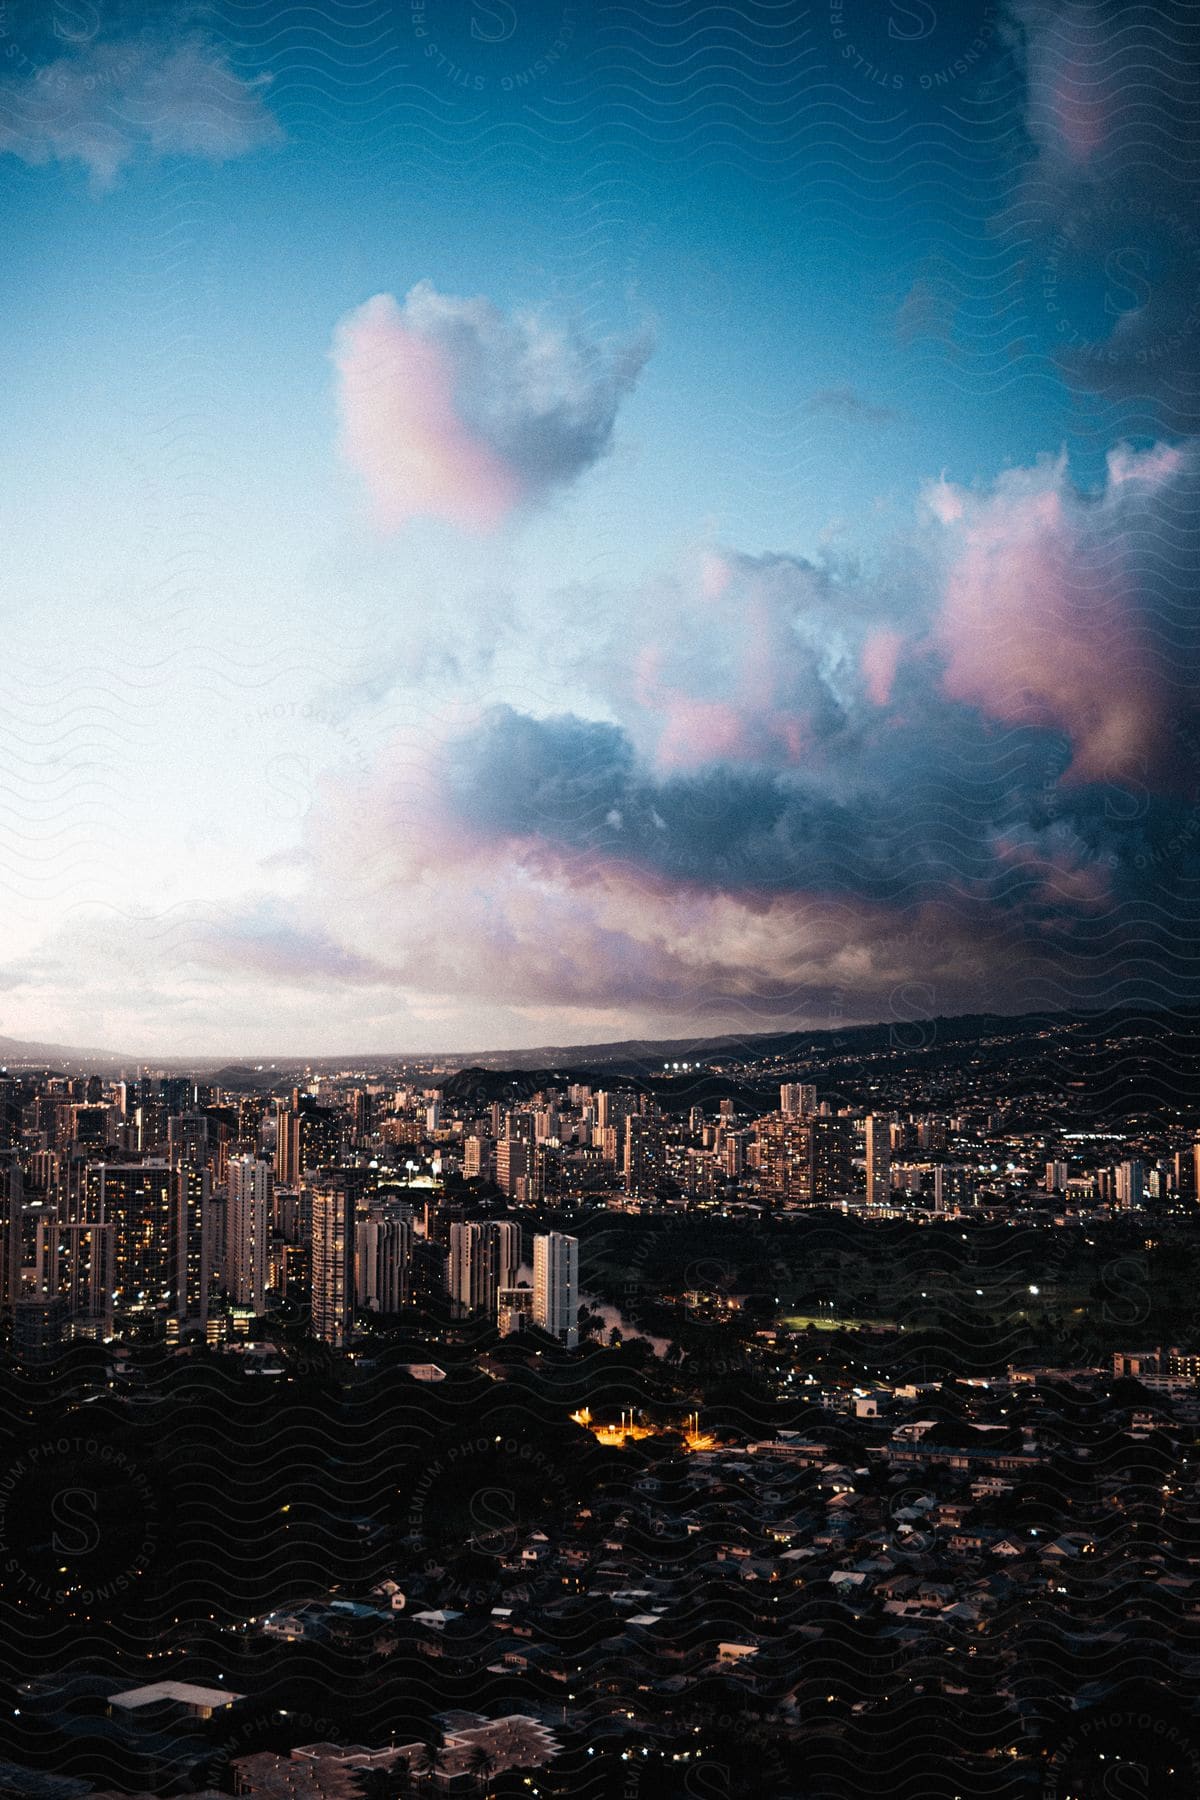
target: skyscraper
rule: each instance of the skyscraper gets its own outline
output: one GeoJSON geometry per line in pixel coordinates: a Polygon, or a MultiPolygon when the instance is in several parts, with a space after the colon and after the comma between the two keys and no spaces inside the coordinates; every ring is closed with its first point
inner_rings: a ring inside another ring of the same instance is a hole
{"type": "Polygon", "coordinates": [[[531,1163],[531,1146],[526,1140],[511,1137],[500,1140],[496,1147],[496,1184],[509,1199],[517,1196],[520,1184],[528,1179],[531,1163]]]}
{"type": "Polygon", "coordinates": [[[232,1158],[228,1166],[224,1270],[225,1284],[235,1304],[253,1307],[255,1313],[265,1312],[268,1275],[268,1253],[273,1185],[271,1169],[266,1161],[250,1154],[232,1158]]]}
{"type": "Polygon", "coordinates": [[[212,1178],[208,1168],[185,1164],[171,1171],[172,1208],[171,1233],[174,1297],[171,1311],[177,1319],[202,1327],[207,1320],[213,1249],[211,1223],[212,1178]]]}
{"type": "Polygon", "coordinates": [[[787,1083],[780,1086],[780,1110],[787,1118],[802,1118],[815,1113],[817,1108],[816,1087],[812,1084],[787,1083]]]}
{"type": "Polygon", "coordinates": [[[62,1252],[58,1289],[64,1295],[71,1327],[79,1335],[110,1336],[113,1323],[113,1307],[111,1293],[111,1225],[82,1222],[61,1224],[60,1237],[62,1252]]]}
{"type": "Polygon", "coordinates": [[[829,1116],[791,1117],[780,1112],[760,1122],[758,1128],[762,1193],[780,1205],[811,1204],[843,1198],[849,1193],[852,1161],[852,1134],[848,1120],[829,1116]]]}
{"type": "Polygon", "coordinates": [[[170,1166],[163,1160],[133,1164],[98,1164],[93,1171],[98,1183],[99,1222],[110,1225],[110,1269],[112,1302],[116,1315],[131,1321],[176,1311],[175,1206],[170,1166]]]}
{"type": "Polygon", "coordinates": [[[890,1200],[891,1187],[890,1181],[891,1154],[889,1121],[873,1114],[865,1119],[866,1200],[868,1207],[887,1205],[890,1200]]]}
{"type": "Polygon", "coordinates": [[[496,1276],[498,1289],[515,1287],[521,1262],[521,1226],[515,1221],[497,1221],[491,1223],[490,1229],[494,1235],[496,1276]]]}
{"type": "Polygon", "coordinates": [[[534,1293],[532,1313],[534,1323],[558,1339],[568,1348],[576,1348],[578,1341],[579,1292],[578,1287],[578,1239],[564,1234],[552,1232],[534,1236],[534,1293]]]}
{"type": "Polygon", "coordinates": [[[447,1267],[447,1292],[459,1316],[494,1310],[497,1287],[495,1260],[495,1239],[489,1223],[474,1221],[452,1223],[449,1234],[449,1255],[447,1267]]]}
{"type": "Polygon", "coordinates": [[[662,1136],[656,1121],[642,1114],[631,1114],[626,1117],[623,1153],[624,1192],[633,1197],[653,1197],[657,1192],[663,1172],[662,1136]]]}
{"type": "Polygon", "coordinates": [[[300,1118],[299,1113],[281,1102],[277,1108],[276,1130],[275,1172],[277,1181],[285,1187],[294,1187],[299,1184],[301,1147],[300,1138],[300,1118]]]}
{"type": "Polygon", "coordinates": [[[368,1218],[357,1223],[355,1261],[355,1298],[361,1308],[386,1314],[396,1314],[408,1302],[410,1283],[410,1262],[412,1246],[412,1226],[409,1218],[373,1209],[368,1218]]]}
{"type": "Polygon", "coordinates": [[[349,1179],[347,1170],[325,1169],[312,1176],[310,1183],[312,1215],[312,1281],[311,1320],[313,1336],[334,1347],[343,1348],[349,1339],[354,1299],[355,1206],[356,1185],[349,1179]]]}
{"type": "Polygon", "coordinates": [[[0,1315],[10,1316],[19,1295],[23,1257],[23,1174],[20,1159],[15,1153],[5,1152],[0,1155],[0,1315]]]}

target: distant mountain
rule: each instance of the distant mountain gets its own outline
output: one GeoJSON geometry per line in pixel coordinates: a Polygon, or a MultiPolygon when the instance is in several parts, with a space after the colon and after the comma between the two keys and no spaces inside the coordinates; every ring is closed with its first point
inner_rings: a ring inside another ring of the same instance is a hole
{"type": "Polygon", "coordinates": [[[82,1067],[88,1072],[102,1072],[129,1065],[133,1059],[107,1050],[0,1036],[0,1067],[37,1066],[77,1073],[82,1067]]]}
{"type": "Polygon", "coordinates": [[[620,1081],[646,1088],[671,1111],[731,1098],[744,1105],[769,1104],[781,1078],[815,1080],[831,1102],[903,1106],[906,1089],[918,1084],[940,1104],[957,1104],[988,1095],[1054,1097],[1071,1116],[1122,1117],[1174,1108],[1182,1121],[1200,1122],[1200,1010],[1121,1007],[1093,1013],[982,1014],[786,1031],[419,1055],[402,1052],[224,1060],[219,1057],[140,1057],[53,1043],[0,1038],[0,1064],[106,1072],[145,1066],[205,1074],[207,1080],[233,1091],[284,1089],[305,1071],[422,1069],[418,1079],[440,1085],[452,1100],[517,1099],[570,1078],[602,1085],[620,1081]]]}
{"type": "Polygon", "coordinates": [[[814,1080],[831,1102],[899,1107],[915,1085],[948,1106],[1001,1094],[1017,1102],[1039,1096],[1073,1119],[1129,1117],[1175,1110],[1182,1121],[1200,1125],[1200,1011],[1124,1007],[1096,1013],[985,1014],[774,1033],[667,1040],[646,1040],[477,1054],[470,1059],[473,1085],[483,1092],[487,1077],[536,1086],[589,1072],[642,1085],[673,1111],[727,1097],[770,1104],[780,1079],[814,1080]]]}

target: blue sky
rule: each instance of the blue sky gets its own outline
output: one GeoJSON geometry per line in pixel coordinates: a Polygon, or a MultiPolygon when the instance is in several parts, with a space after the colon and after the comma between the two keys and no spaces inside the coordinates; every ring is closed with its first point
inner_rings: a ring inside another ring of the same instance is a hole
{"type": "Polygon", "coordinates": [[[1191,632],[1185,515],[1194,430],[1192,162],[1178,149],[1195,95],[1186,40],[1159,66],[1151,14],[1101,5],[968,7],[799,8],[334,6],[280,18],[267,9],[12,8],[0,64],[0,201],[5,209],[5,659],[0,674],[0,1032],[162,1054],[470,1047],[884,1016],[918,971],[935,1008],[1095,999],[1114,977],[1098,946],[1113,921],[1157,976],[1175,951],[1144,923],[1165,908],[1134,876],[1157,870],[1176,920],[1193,891],[1178,840],[1192,698],[1168,669],[1191,632]],[[788,846],[784,859],[721,832],[730,785],[788,846]],[[1103,645],[1128,657],[1130,704],[1098,726],[1103,645]],[[1108,49],[1142,32],[1149,76],[1127,105],[1108,49]],[[902,825],[881,866],[863,874],[860,833],[881,812],[902,825]],[[1081,622],[1073,593],[1117,560],[1122,574],[1081,622]],[[1171,154],[1151,195],[1139,146],[1158,132],[1171,154]],[[1122,838],[1111,826],[1137,783],[1155,797],[1122,838]],[[1148,739],[1175,720],[1171,769],[1148,739]]]}

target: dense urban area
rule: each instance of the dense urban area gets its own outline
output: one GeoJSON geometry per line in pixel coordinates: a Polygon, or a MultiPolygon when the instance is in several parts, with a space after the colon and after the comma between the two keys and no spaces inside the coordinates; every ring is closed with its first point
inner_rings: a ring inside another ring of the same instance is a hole
{"type": "Polygon", "coordinates": [[[282,1796],[512,1795],[1057,1796],[1200,1793],[1200,1145],[1191,1074],[1163,1033],[1067,1021],[982,1019],[610,1054],[542,1068],[391,1060],[180,1071],[11,1062],[0,1075],[0,1293],[5,1319],[0,1601],[10,1660],[0,1700],[0,1792],[59,1800],[135,1793],[282,1796]]]}

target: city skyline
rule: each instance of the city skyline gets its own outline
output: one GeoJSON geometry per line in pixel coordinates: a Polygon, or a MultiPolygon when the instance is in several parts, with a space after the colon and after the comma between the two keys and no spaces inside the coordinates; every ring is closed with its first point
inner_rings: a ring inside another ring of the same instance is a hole
{"type": "Polygon", "coordinates": [[[164,1056],[372,1052],[697,1035],[864,1019],[1193,998],[1197,710],[1192,508],[1200,428],[1192,193],[1196,88],[1187,19],[1136,13],[1121,25],[1146,77],[1131,96],[1109,54],[1114,7],[1020,1],[861,20],[759,7],[700,21],[658,11],[635,41],[616,17],[548,3],[495,12],[330,8],[320,22],[119,2],[96,11],[26,5],[7,12],[0,170],[14,245],[3,339],[13,431],[4,449],[10,618],[3,686],[0,1034],[164,1056]]]}
{"type": "Polygon", "coordinates": [[[1021,1800],[1200,1794],[1200,6],[1173,0],[6,0],[0,2],[0,366],[8,425],[0,447],[0,1792],[35,1800],[605,1800],[1021,1800]]]}

